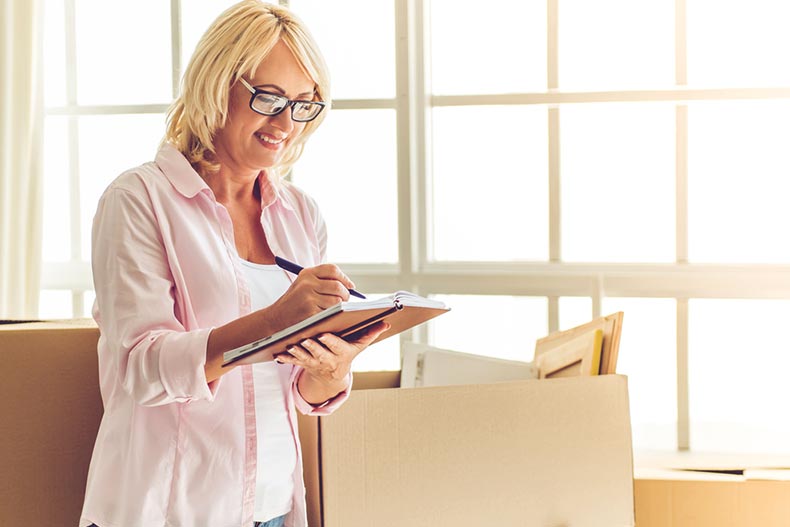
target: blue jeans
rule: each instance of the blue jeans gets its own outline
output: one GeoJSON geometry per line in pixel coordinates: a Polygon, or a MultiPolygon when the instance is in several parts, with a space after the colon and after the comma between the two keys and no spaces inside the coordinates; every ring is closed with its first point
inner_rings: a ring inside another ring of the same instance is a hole
{"type": "MultiPolygon", "coordinates": [[[[255,522],[254,527],[283,527],[285,520],[286,516],[285,515],[272,519],[266,522],[255,522]]],[[[89,527],[97,527],[94,523],[89,527]]]]}
{"type": "Polygon", "coordinates": [[[283,527],[285,521],[286,515],[281,516],[265,522],[255,522],[255,527],[283,527]]]}

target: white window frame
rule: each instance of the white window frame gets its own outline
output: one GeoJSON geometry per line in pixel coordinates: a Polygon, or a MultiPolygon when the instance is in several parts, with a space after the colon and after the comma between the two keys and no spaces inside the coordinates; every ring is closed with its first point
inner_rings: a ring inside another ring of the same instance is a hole
{"type": "MultiPolygon", "coordinates": [[[[69,158],[68,166],[70,213],[69,223],[70,241],[70,260],[65,262],[42,261],[41,290],[70,290],[72,294],[72,313],[79,315],[86,312],[84,301],[84,293],[94,290],[90,263],[82,260],[81,250],[83,236],[90,234],[81,232],[80,210],[83,205],[80,201],[79,141],[78,126],[78,118],[83,116],[100,115],[161,114],[168,110],[169,104],[109,105],[81,105],[77,103],[76,0],[63,0],[64,6],[65,36],[65,60],[66,104],[62,106],[46,107],[45,116],[65,116],[67,120],[67,135],[69,158]]],[[[171,26],[172,98],[178,94],[181,72],[181,0],[171,0],[171,26]]]]}
{"type": "MultiPolygon", "coordinates": [[[[689,89],[686,80],[686,0],[675,0],[675,88],[665,90],[564,92],[558,87],[558,0],[547,0],[547,84],[545,92],[498,95],[431,96],[428,69],[428,0],[393,0],[395,12],[396,66],[396,97],[379,99],[340,99],[332,102],[335,109],[392,109],[396,111],[397,140],[398,244],[398,264],[344,264],[344,269],[362,290],[379,291],[411,290],[421,294],[468,294],[548,297],[549,332],[558,329],[560,296],[587,297],[592,298],[592,317],[600,316],[603,297],[675,298],[677,305],[677,449],[689,450],[688,300],[692,298],[763,299],[790,299],[790,265],[721,265],[688,263],[687,119],[689,102],[715,100],[790,99],[790,88],[689,89]],[[547,129],[549,153],[549,260],[545,262],[437,262],[429,260],[430,116],[432,107],[505,104],[548,105],[547,129]],[[658,101],[676,103],[676,257],[674,263],[654,264],[564,263],[561,253],[559,140],[561,107],[572,103],[651,102],[658,101]]],[[[83,293],[93,289],[89,262],[81,261],[81,247],[77,118],[88,115],[164,113],[168,105],[85,106],[76,104],[75,0],[64,0],[66,17],[66,61],[67,105],[46,109],[46,116],[60,115],[68,117],[69,171],[71,194],[71,262],[43,262],[41,289],[71,289],[73,313],[84,313],[83,293]]],[[[171,0],[172,91],[175,98],[181,77],[181,0],[171,0]]],[[[426,343],[429,329],[424,325],[406,338],[426,343]]]]}
{"type": "MultiPolygon", "coordinates": [[[[688,103],[693,101],[769,99],[790,99],[790,88],[688,89],[686,69],[686,0],[675,0],[675,88],[662,90],[571,92],[560,91],[558,81],[558,0],[547,0],[547,84],[545,92],[496,95],[430,95],[428,62],[428,0],[396,0],[396,96],[398,157],[399,267],[349,264],[343,266],[362,289],[386,291],[406,288],[424,295],[445,294],[540,296],[548,298],[549,331],[559,330],[559,297],[591,297],[593,318],[603,315],[601,308],[603,297],[671,298],[676,300],[677,420],[677,450],[690,449],[688,342],[688,302],[690,298],[749,299],[790,299],[790,266],[761,264],[693,264],[688,262],[688,186],[687,181],[688,103]],[[432,107],[474,105],[508,105],[548,105],[549,191],[549,262],[435,262],[428,259],[430,160],[430,112],[432,107]],[[559,164],[560,108],[567,103],[668,102],[676,103],[676,257],[674,263],[654,264],[563,263],[560,239],[560,168],[559,164]]],[[[363,106],[360,101],[335,101],[336,108],[392,107],[377,99],[376,106],[363,106]]],[[[427,327],[423,326],[413,338],[421,342],[427,341],[427,327]]]]}

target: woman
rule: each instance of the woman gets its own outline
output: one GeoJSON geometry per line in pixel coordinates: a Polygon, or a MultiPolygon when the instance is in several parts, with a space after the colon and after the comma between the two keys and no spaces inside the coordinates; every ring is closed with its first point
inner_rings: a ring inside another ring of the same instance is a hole
{"type": "Polygon", "coordinates": [[[108,527],[195,527],[306,526],[304,491],[295,409],[314,415],[329,414],[345,400],[351,387],[350,361],[388,327],[381,322],[358,340],[346,341],[329,334],[304,342],[279,362],[222,369],[223,352],[271,334],[347,298],[354,285],[335,265],[325,264],[326,227],[313,200],[281,178],[300,155],[306,140],[324,118],[329,100],[328,74],[319,50],[302,23],[282,7],[246,0],[222,13],[200,41],[184,76],[182,92],[170,110],[166,137],[154,161],[124,173],[111,184],[100,199],[93,230],[94,316],[102,333],[98,345],[101,389],[105,411],[94,449],[80,526],[108,527]],[[273,265],[275,254],[307,267],[295,279],[273,265]]]}

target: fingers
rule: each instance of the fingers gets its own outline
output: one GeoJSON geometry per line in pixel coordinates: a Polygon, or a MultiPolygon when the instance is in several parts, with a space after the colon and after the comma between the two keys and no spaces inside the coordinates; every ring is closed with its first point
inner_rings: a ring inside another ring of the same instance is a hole
{"type": "Polygon", "coordinates": [[[350,340],[346,340],[331,333],[320,334],[316,339],[305,339],[297,345],[289,347],[286,354],[276,356],[277,362],[300,365],[305,367],[337,362],[350,362],[363,350],[392,326],[388,322],[381,321],[370,326],[361,334],[350,340]]]}
{"type": "Polygon", "coordinates": [[[338,266],[334,264],[322,264],[312,268],[317,276],[323,279],[340,281],[345,287],[353,289],[355,286],[348,276],[346,276],[338,266]]]}
{"type": "Polygon", "coordinates": [[[314,305],[320,309],[325,309],[342,301],[347,301],[349,297],[348,291],[342,283],[336,280],[320,278],[310,273],[302,272],[293,283],[288,291],[295,297],[308,304],[314,305]]]}
{"type": "Polygon", "coordinates": [[[311,362],[317,360],[318,351],[314,349],[312,342],[304,341],[300,345],[289,347],[287,351],[299,364],[306,365],[311,362]]]}
{"type": "Polygon", "coordinates": [[[334,264],[324,264],[318,266],[307,268],[300,272],[287,291],[274,305],[275,310],[280,310],[280,316],[289,323],[294,323],[349,299],[349,289],[354,287],[353,282],[334,264]]]}
{"type": "Polygon", "coordinates": [[[282,327],[287,327],[313,315],[349,299],[348,287],[353,287],[353,283],[340,270],[337,266],[330,264],[326,264],[304,269],[296,278],[285,293],[273,304],[267,308],[271,317],[279,322],[282,327]]]}
{"type": "MultiPolygon", "coordinates": [[[[391,325],[385,321],[380,321],[366,328],[364,332],[355,336],[353,340],[343,341],[359,347],[363,349],[372,343],[383,333],[390,329],[391,325]]],[[[338,340],[342,340],[334,335],[328,334],[338,340]]]]}
{"type": "Polygon", "coordinates": [[[288,348],[286,354],[278,355],[275,359],[278,363],[299,366],[316,378],[331,382],[345,377],[350,369],[350,365],[354,355],[339,355],[313,339],[306,339],[299,344],[288,348]]]}
{"type": "Polygon", "coordinates": [[[332,351],[313,339],[306,339],[297,345],[291,346],[287,349],[287,353],[278,355],[275,359],[281,363],[286,363],[298,365],[305,367],[314,367],[320,364],[325,364],[331,362],[336,358],[336,354],[332,351]]]}
{"type": "Polygon", "coordinates": [[[331,264],[324,264],[305,270],[310,272],[321,281],[321,285],[323,290],[319,292],[336,296],[341,296],[344,300],[348,300],[348,289],[355,289],[355,284],[343,273],[337,265],[331,264]],[[338,282],[340,287],[338,288],[338,282]]]}

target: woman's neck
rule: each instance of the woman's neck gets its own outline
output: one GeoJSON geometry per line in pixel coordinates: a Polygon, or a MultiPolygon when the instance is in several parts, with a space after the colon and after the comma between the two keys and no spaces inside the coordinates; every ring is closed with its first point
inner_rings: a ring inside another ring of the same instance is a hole
{"type": "Polygon", "coordinates": [[[217,200],[222,203],[243,203],[252,198],[258,200],[260,199],[257,181],[259,172],[250,172],[243,174],[235,173],[220,166],[219,171],[209,174],[201,175],[214,194],[217,200]]]}

